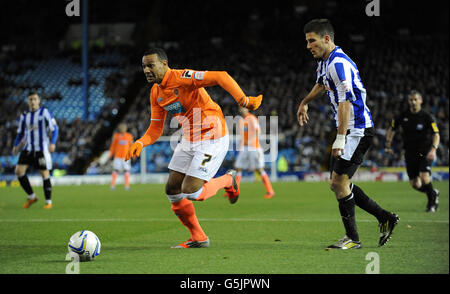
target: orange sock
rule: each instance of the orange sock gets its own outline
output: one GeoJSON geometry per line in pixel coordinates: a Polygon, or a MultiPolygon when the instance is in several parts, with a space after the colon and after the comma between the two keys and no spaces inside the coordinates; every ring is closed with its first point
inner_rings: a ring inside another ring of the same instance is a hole
{"type": "Polygon", "coordinates": [[[262,180],[268,194],[273,194],[274,192],[272,187],[271,184],[270,180],[267,173],[266,173],[260,177],[262,177],[262,180]]]}
{"type": "Polygon", "coordinates": [[[200,225],[196,216],[195,210],[193,202],[185,198],[180,201],[172,203],[172,207],[171,208],[180,220],[183,225],[187,227],[190,232],[192,241],[204,241],[207,237],[200,225]]]}
{"type": "Polygon", "coordinates": [[[129,185],[130,178],[130,174],[129,172],[125,172],[124,176],[125,178],[125,187],[127,187],[128,189],[129,185]]]}
{"type": "Polygon", "coordinates": [[[232,176],[228,174],[227,174],[220,177],[211,179],[211,180],[203,185],[202,190],[200,194],[196,199],[198,201],[202,201],[207,199],[217,194],[217,191],[221,189],[226,187],[230,187],[232,184],[232,176]]]}
{"type": "Polygon", "coordinates": [[[111,187],[115,187],[115,183],[117,178],[118,173],[114,171],[112,174],[111,187]]]}

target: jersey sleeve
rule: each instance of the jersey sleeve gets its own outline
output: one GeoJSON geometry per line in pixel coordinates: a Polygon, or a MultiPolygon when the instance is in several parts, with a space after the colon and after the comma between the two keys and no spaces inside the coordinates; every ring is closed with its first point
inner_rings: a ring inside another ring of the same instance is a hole
{"type": "Polygon", "coordinates": [[[352,101],[356,100],[356,96],[354,94],[352,90],[352,82],[351,69],[348,63],[344,62],[337,62],[330,65],[329,70],[330,76],[336,88],[338,96],[338,102],[343,102],[348,100],[352,101]]]}
{"type": "Polygon", "coordinates": [[[114,155],[116,144],[117,134],[114,134],[111,142],[109,150],[110,155],[111,159],[114,155]]]}
{"type": "Polygon", "coordinates": [[[248,133],[248,140],[251,141],[256,138],[258,137],[259,129],[259,124],[257,118],[253,116],[251,116],[247,119],[248,133]]]}
{"type": "Polygon", "coordinates": [[[429,126],[431,129],[433,133],[439,133],[439,129],[436,122],[435,118],[430,114],[428,115],[429,119],[429,126]]]}
{"type": "Polygon", "coordinates": [[[204,71],[184,70],[177,78],[178,81],[184,85],[192,88],[193,89],[204,87],[216,86],[217,85],[221,87],[231,95],[238,102],[244,97],[246,96],[240,87],[234,79],[225,71],[204,71]]]}
{"type": "Polygon", "coordinates": [[[55,119],[52,115],[48,109],[44,109],[43,115],[45,119],[47,126],[51,133],[51,144],[56,144],[57,138],[58,138],[59,130],[57,123],[55,119]]]}
{"type": "Polygon", "coordinates": [[[18,146],[20,142],[21,142],[24,137],[25,131],[25,116],[22,114],[19,119],[18,129],[17,130],[17,134],[16,138],[14,142],[14,146],[18,146]]]}
{"type": "Polygon", "coordinates": [[[391,121],[391,125],[390,126],[392,130],[396,131],[398,129],[399,123],[402,119],[402,114],[399,115],[395,116],[394,116],[391,121]]]}
{"type": "Polygon", "coordinates": [[[142,142],[144,147],[153,144],[162,134],[164,130],[164,124],[167,113],[167,111],[159,105],[158,105],[156,100],[157,98],[156,91],[152,90],[150,95],[151,115],[151,121],[149,126],[146,132],[142,137],[137,140],[142,142]]]}

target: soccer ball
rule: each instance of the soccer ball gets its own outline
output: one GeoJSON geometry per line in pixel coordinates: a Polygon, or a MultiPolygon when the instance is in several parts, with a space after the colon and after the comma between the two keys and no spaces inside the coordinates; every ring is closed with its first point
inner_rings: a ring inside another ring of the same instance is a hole
{"type": "Polygon", "coordinates": [[[68,251],[76,253],[79,255],[79,261],[89,261],[94,260],[94,258],[100,254],[101,244],[99,239],[96,234],[90,231],[86,230],[82,230],[72,235],[68,243],[68,251]]]}

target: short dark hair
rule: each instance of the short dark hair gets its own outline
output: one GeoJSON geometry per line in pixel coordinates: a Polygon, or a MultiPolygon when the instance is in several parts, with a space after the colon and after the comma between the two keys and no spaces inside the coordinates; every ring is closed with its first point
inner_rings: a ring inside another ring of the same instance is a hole
{"type": "Polygon", "coordinates": [[[322,37],[325,35],[329,35],[332,41],[334,41],[334,29],[331,23],[328,19],[314,19],[305,24],[305,25],[303,29],[304,33],[310,33],[312,32],[317,34],[321,36],[322,37]]]}
{"type": "Polygon", "coordinates": [[[29,96],[36,95],[40,98],[41,98],[38,92],[33,90],[29,92],[26,97],[28,98],[29,96]]]}
{"type": "Polygon", "coordinates": [[[151,55],[156,54],[160,60],[164,60],[168,61],[168,58],[166,52],[161,48],[151,47],[153,48],[150,48],[144,52],[143,56],[151,55]]]}

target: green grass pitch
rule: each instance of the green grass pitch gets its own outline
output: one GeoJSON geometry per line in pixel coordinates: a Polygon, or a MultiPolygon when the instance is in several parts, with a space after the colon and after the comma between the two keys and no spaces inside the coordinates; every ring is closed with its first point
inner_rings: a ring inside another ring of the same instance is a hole
{"type": "Polygon", "coordinates": [[[360,187],[384,208],[399,214],[401,220],[394,232],[392,239],[382,248],[377,247],[379,232],[375,218],[356,207],[357,224],[363,248],[358,250],[340,251],[325,251],[325,247],[341,238],[344,234],[337,203],[327,183],[285,182],[272,183],[277,195],[272,199],[263,199],[264,187],[260,182],[242,183],[240,200],[232,206],[221,192],[204,202],[195,202],[197,215],[203,228],[211,241],[211,247],[204,249],[173,249],[169,247],[187,240],[189,236],[187,229],[182,225],[170,209],[170,204],[164,193],[164,184],[133,184],[130,191],[124,191],[123,186],[118,186],[115,191],[110,191],[108,186],[55,186],[53,192],[53,210],[43,210],[44,199],[41,186],[34,189],[40,200],[25,211],[22,206],[26,199],[21,188],[8,187],[0,189],[0,274],[64,274],[69,261],[65,261],[68,239],[74,233],[82,229],[94,231],[102,242],[101,254],[94,261],[80,264],[80,274],[322,274],[363,274],[371,260],[366,258],[369,253],[376,252],[379,257],[379,271],[383,274],[449,274],[449,212],[448,208],[449,182],[433,182],[441,192],[439,210],[435,213],[425,213],[426,196],[410,188],[408,183],[360,182],[360,187]]]}

